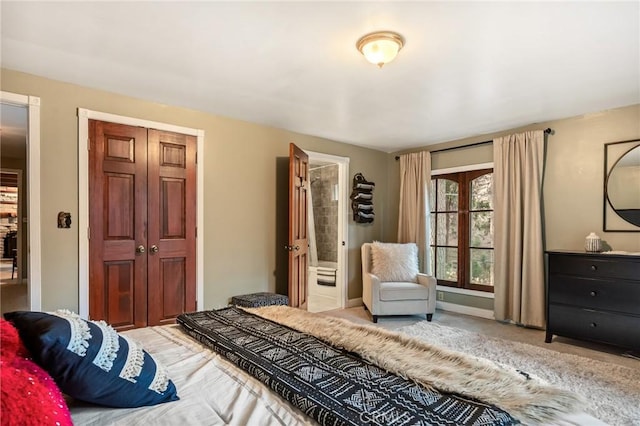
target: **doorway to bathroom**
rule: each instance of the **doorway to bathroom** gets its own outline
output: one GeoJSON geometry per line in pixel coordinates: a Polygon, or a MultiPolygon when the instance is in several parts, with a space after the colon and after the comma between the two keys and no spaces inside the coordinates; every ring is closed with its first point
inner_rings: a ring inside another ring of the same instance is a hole
{"type": "Polygon", "coordinates": [[[307,311],[318,312],[345,307],[347,300],[348,267],[347,263],[348,213],[347,207],[349,158],[307,151],[309,158],[308,231],[309,241],[308,300],[307,311]]]}

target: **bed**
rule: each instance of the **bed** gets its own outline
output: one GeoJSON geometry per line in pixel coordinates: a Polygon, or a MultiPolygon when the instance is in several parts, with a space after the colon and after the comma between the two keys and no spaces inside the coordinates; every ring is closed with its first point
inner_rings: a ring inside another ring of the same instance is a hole
{"type": "Polygon", "coordinates": [[[122,333],[124,340],[139,342],[165,370],[177,389],[179,400],[138,408],[109,408],[72,399],[66,400],[75,425],[137,425],[160,424],[208,425],[221,424],[245,425],[362,424],[518,424],[524,419],[524,424],[599,425],[604,424],[593,417],[576,411],[574,401],[568,392],[549,388],[538,384],[524,372],[510,371],[487,361],[431,348],[438,356],[444,355],[446,361],[434,361],[433,354],[421,356],[429,345],[399,334],[285,307],[246,309],[232,307],[214,311],[206,311],[182,315],[176,325],[137,329],[122,333]],[[521,385],[539,394],[552,393],[557,400],[551,404],[535,395],[527,408],[507,393],[497,397],[497,406],[489,397],[477,398],[474,393],[486,391],[482,386],[450,392],[451,383],[428,378],[435,371],[444,369],[448,358],[456,359],[452,370],[459,369],[466,377],[469,366],[481,365],[467,383],[485,382],[488,389],[505,387],[517,394],[521,385]],[[398,343],[407,357],[418,359],[418,364],[400,367],[379,354],[390,347],[397,354],[398,343]],[[493,369],[501,376],[495,383],[482,376],[493,369]],[[545,421],[534,421],[527,411],[533,407],[545,421]],[[319,383],[338,384],[315,390],[306,387],[319,383]],[[284,348],[291,357],[278,357],[273,354],[284,348]],[[358,340],[353,333],[364,333],[364,339],[358,340]],[[338,395],[325,392],[338,387],[338,395]],[[318,369],[332,376],[318,376],[318,369]],[[354,375],[344,373],[348,369],[359,372],[354,375]],[[299,362],[312,363],[301,369],[299,362]],[[288,363],[294,367],[287,372],[285,368],[288,363]],[[331,373],[330,365],[340,366],[331,373]],[[271,358],[265,361],[263,354],[270,354],[271,358]],[[381,344],[380,336],[390,341],[381,344]],[[352,398],[363,393],[367,398],[352,398]],[[427,405],[430,414],[422,414],[427,405]],[[562,408],[563,402],[573,407],[562,408]]]}

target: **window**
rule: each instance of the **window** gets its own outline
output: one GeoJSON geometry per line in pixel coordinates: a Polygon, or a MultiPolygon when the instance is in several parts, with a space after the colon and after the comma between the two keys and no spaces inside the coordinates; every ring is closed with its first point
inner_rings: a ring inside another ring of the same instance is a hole
{"type": "Polygon", "coordinates": [[[431,181],[430,203],[431,213],[431,270],[441,285],[493,292],[494,261],[493,242],[493,207],[492,203],[493,169],[484,169],[464,172],[446,174],[434,176],[431,181]]]}

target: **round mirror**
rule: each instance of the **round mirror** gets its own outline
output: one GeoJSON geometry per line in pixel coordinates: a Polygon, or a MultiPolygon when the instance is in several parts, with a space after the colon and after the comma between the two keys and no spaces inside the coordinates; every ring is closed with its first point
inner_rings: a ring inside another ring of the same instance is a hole
{"type": "Polygon", "coordinates": [[[607,177],[606,194],[608,202],[617,214],[626,221],[640,227],[640,146],[637,146],[623,154],[612,168],[607,177]]]}

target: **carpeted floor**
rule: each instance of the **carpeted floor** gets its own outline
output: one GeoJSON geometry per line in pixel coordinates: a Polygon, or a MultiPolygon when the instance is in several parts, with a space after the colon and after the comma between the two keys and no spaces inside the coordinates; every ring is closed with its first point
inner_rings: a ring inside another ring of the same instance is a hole
{"type": "MultiPolygon", "coordinates": [[[[380,318],[377,326],[406,333],[445,347],[504,363],[527,372],[560,387],[579,393],[589,402],[586,412],[612,425],[640,425],[640,360],[622,356],[625,350],[609,346],[556,337],[551,345],[544,343],[544,331],[534,330],[474,317],[447,312],[437,311],[431,324],[418,316],[401,316],[380,318]]],[[[368,314],[360,307],[325,312],[325,315],[336,316],[360,323],[371,323],[368,314]]]]}
{"type": "Polygon", "coordinates": [[[482,334],[422,321],[416,324],[400,328],[398,331],[442,347],[484,358],[510,366],[534,375],[551,384],[579,394],[587,401],[586,412],[612,425],[640,425],[640,369],[627,367],[570,354],[550,350],[527,344],[487,336],[482,334]]]}

